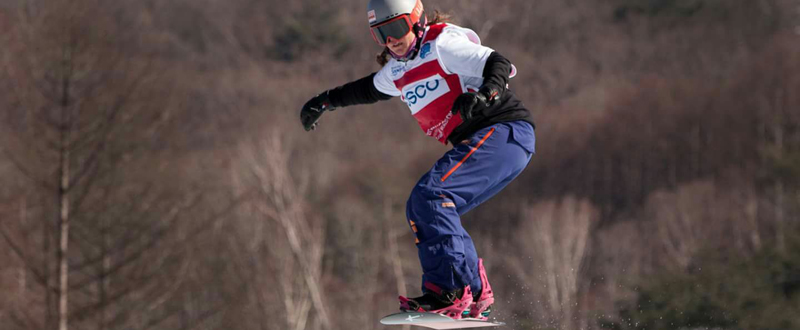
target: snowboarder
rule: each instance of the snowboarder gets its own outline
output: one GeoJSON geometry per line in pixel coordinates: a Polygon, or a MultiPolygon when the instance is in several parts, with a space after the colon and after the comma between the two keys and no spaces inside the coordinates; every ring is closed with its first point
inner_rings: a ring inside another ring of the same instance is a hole
{"type": "Polygon", "coordinates": [[[420,0],[370,0],[367,7],[367,17],[373,39],[385,49],[377,58],[383,68],[365,77],[326,91],[310,99],[302,108],[300,115],[302,124],[307,131],[315,129],[319,118],[326,111],[359,104],[369,104],[399,96],[406,104],[424,132],[445,145],[449,142],[453,147],[415,184],[407,203],[407,221],[415,236],[422,269],[423,295],[415,298],[400,297],[401,310],[439,313],[458,320],[464,317],[486,319],[494,300],[482,260],[478,258],[473,241],[462,225],[460,216],[492,197],[523,171],[535,150],[534,125],[529,111],[508,87],[509,79],[516,74],[516,69],[507,59],[492,49],[482,45],[478,35],[471,30],[448,23],[447,17],[438,13],[429,23],[420,0]]]}

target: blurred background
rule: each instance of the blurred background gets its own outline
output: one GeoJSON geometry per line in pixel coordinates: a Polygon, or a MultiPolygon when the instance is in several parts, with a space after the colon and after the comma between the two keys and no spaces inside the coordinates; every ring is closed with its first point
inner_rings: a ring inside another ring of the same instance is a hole
{"type": "MultiPolygon", "coordinates": [[[[384,329],[377,319],[397,310],[396,295],[418,295],[421,275],[414,239],[405,219],[405,200],[416,181],[448,148],[422,134],[403,103],[396,100],[326,112],[317,131],[305,133],[298,120],[301,104],[318,93],[376,71],[375,55],[380,51],[367,30],[366,0],[0,0],[0,329],[311,329],[384,329]]],[[[520,72],[510,85],[532,111],[537,125],[538,152],[525,172],[502,193],[462,218],[484,259],[497,298],[494,315],[514,329],[800,329],[800,3],[796,0],[425,0],[429,15],[435,8],[452,15],[456,24],[474,29],[486,44],[512,60],[520,72]]]]}

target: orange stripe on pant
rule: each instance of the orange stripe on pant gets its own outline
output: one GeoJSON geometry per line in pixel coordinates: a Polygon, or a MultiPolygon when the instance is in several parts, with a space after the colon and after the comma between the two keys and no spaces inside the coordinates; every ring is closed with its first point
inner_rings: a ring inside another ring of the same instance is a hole
{"type": "Polygon", "coordinates": [[[409,222],[413,231],[415,235],[415,244],[419,244],[420,240],[416,237],[418,230],[414,221],[413,220],[409,220],[409,222]]]}
{"type": "Polygon", "coordinates": [[[492,128],[477,144],[475,147],[471,148],[471,151],[444,176],[441,178],[441,182],[443,182],[461,166],[477,149],[481,147],[484,142],[492,135],[496,128],[492,128]]]}

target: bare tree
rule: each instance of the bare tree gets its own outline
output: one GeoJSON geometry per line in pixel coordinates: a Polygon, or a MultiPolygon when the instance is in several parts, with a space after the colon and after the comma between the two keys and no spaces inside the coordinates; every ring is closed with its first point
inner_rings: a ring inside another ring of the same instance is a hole
{"type": "Polygon", "coordinates": [[[14,228],[0,223],[3,244],[9,246],[41,289],[41,309],[17,310],[20,327],[63,330],[84,326],[92,320],[97,329],[123,328],[137,322],[141,328],[153,328],[176,313],[176,309],[164,307],[174,296],[182,278],[173,276],[171,284],[165,278],[185,270],[186,264],[175,256],[185,250],[174,246],[193,237],[177,239],[179,221],[200,198],[198,193],[183,194],[164,186],[154,187],[145,181],[154,179],[133,167],[135,158],[144,165],[156,158],[138,159],[149,151],[161,118],[152,112],[156,102],[170,100],[154,98],[162,78],[152,60],[129,53],[128,44],[139,40],[126,16],[116,15],[121,8],[91,0],[32,3],[30,10],[20,12],[8,39],[3,41],[16,51],[4,56],[0,73],[13,89],[1,107],[5,135],[0,145],[0,152],[15,165],[16,172],[26,177],[27,193],[36,198],[29,202],[37,212],[23,216],[14,228]],[[137,307],[151,312],[130,316],[137,307]],[[35,227],[40,234],[28,235],[35,227]],[[40,311],[44,317],[32,315],[40,311]]]}
{"type": "Polygon", "coordinates": [[[687,269],[704,241],[702,224],[704,220],[703,209],[706,205],[705,201],[695,194],[679,193],[675,194],[671,193],[656,193],[650,199],[651,211],[647,213],[649,218],[655,219],[659,241],[669,259],[681,269],[687,269]]]}
{"type": "Polygon", "coordinates": [[[520,278],[529,278],[533,273],[538,284],[531,288],[533,294],[540,297],[541,318],[552,324],[568,328],[583,325],[578,294],[581,287],[581,275],[589,254],[591,228],[599,213],[589,201],[568,197],[559,201],[547,201],[535,204],[525,212],[527,222],[519,229],[518,243],[522,251],[520,255],[529,257],[530,261],[515,259],[511,263],[520,278]]]}
{"type": "Polygon", "coordinates": [[[659,191],[649,197],[644,207],[644,216],[656,227],[653,235],[656,239],[653,248],[663,253],[664,267],[675,267],[679,270],[687,270],[694,265],[699,253],[702,249],[720,246],[731,243],[732,247],[740,247],[740,253],[747,254],[761,246],[760,229],[756,222],[755,205],[756,201],[751,187],[734,185],[729,189],[721,189],[712,182],[703,180],[679,186],[675,191],[659,191]]]}
{"type": "MultiPolygon", "coordinates": [[[[402,296],[408,296],[406,286],[405,273],[403,267],[403,259],[399,251],[397,241],[398,237],[407,232],[407,230],[402,232],[397,229],[392,230],[390,225],[385,231],[387,237],[388,259],[390,262],[395,281],[396,283],[397,293],[402,296]]],[[[395,218],[395,214],[393,211],[392,203],[390,199],[386,199],[384,203],[384,221],[388,222],[395,218]]],[[[410,325],[404,325],[403,330],[410,330],[410,325]]]]}
{"type": "MultiPolygon", "coordinates": [[[[306,329],[310,317],[309,313],[312,306],[323,329],[331,329],[331,320],[328,313],[321,283],[321,265],[325,235],[322,227],[309,215],[304,207],[304,186],[298,184],[291,174],[290,160],[285,140],[281,139],[279,133],[274,133],[262,143],[241,146],[242,172],[248,174],[247,179],[253,181],[259,192],[259,198],[252,201],[254,207],[262,216],[282,229],[291,259],[283,259],[281,280],[283,291],[282,297],[289,328],[299,330],[306,329]],[[300,283],[296,282],[297,278],[303,279],[300,283]]],[[[282,247],[269,244],[269,248],[278,250],[282,247]]],[[[260,287],[259,290],[269,290],[269,287],[260,287]]]]}

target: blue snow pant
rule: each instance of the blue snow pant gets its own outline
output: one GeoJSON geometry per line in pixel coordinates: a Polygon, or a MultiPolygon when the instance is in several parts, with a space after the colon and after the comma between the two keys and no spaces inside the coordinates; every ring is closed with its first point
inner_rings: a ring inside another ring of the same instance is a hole
{"type": "Polygon", "coordinates": [[[416,184],[407,203],[407,218],[416,238],[419,256],[423,272],[423,292],[425,282],[430,282],[447,291],[451,291],[470,285],[474,293],[480,292],[482,288],[478,271],[478,257],[473,241],[462,225],[460,216],[492,197],[523,171],[535,150],[535,136],[533,127],[523,120],[496,124],[478,131],[469,139],[456,145],[441,158],[416,184]]]}

